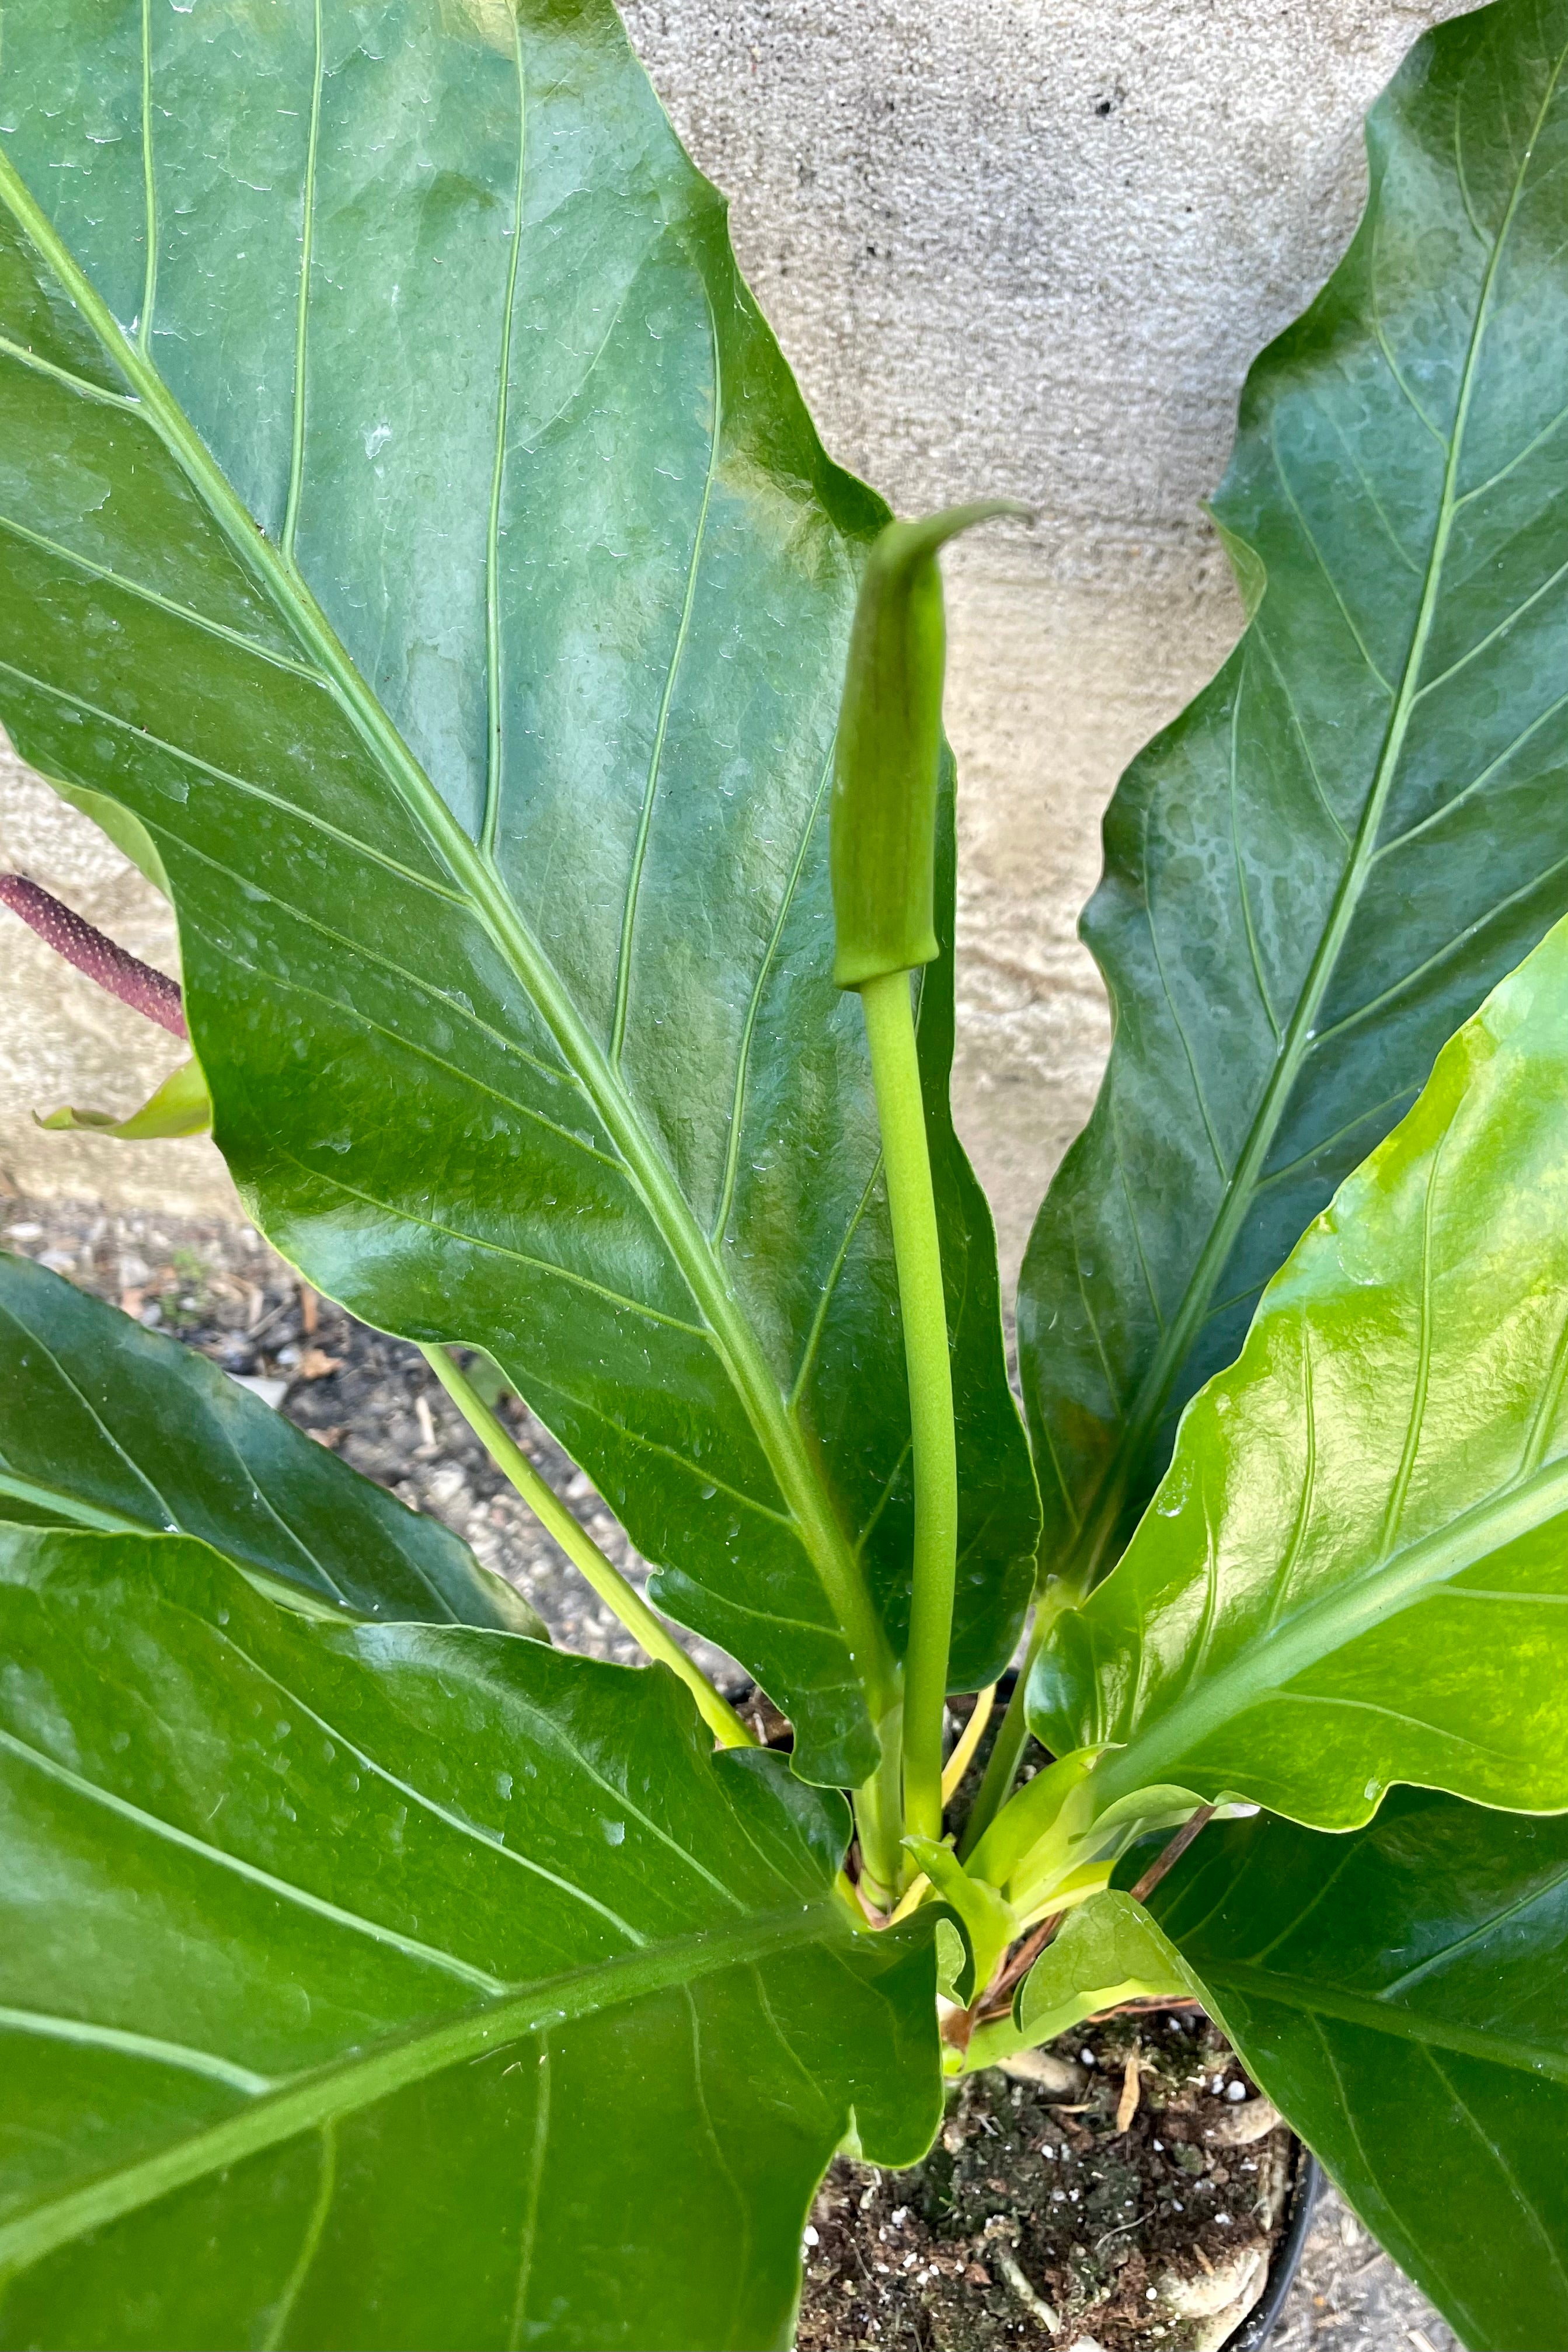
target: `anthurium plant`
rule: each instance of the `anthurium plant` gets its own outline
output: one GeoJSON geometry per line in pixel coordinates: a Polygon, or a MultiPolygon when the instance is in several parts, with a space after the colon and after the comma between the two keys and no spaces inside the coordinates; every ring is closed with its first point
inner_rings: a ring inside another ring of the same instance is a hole
{"type": "Polygon", "coordinates": [[[1198,1993],[1367,2221],[1477,2347],[1568,2342],[1568,0],[1505,0],[1425,38],[1371,118],[1367,215],[1323,294],[1254,368],[1216,515],[1249,614],[1231,660],[1121,784],[1087,927],[1117,1021],[1101,1100],[1041,1210],[1017,1298],[1024,1418],[1009,1390],[991,1217],[952,1129],[953,772],[942,741],[942,543],[996,504],[902,524],[826,458],[731,256],[721,201],[685,159],[605,0],[6,0],[0,80],[0,719],[22,755],[114,835],[178,911],[184,996],[93,940],[23,877],[7,902],[193,1046],[129,1133],[213,1131],[258,1226],[313,1285],[425,1353],[474,1430],[653,1661],[633,1670],[561,1653],[509,1586],[204,1362],[23,1259],[0,1264],[0,2342],[20,2346],[755,2347],[789,2340],[808,2200],[836,2147],[901,2167],[931,2144],[948,2084],[1132,1994],[1198,1993]],[[499,1370],[582,1466],[652,1567],[649,1605],[546,1485],[495,1404],[499,1370]],[[760,1750],[678,1629],[731,1652],[789,1718],[793,1754],[760,1750]],[[983,1731],[995,1736],[975,1802],[952,1801],[983,1731]],[[955,1753],[944,1701],[980,1694],[955,1753]],[[1016,1696],[986,1718],[1028,1624],[1016,1696]]]}

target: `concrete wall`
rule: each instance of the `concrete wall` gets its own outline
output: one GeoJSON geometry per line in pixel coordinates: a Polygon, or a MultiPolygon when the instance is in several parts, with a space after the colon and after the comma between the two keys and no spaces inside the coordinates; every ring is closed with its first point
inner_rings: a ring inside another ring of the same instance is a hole
{"type": "MultiPolygon", "coordinates": [[[[1099,867],[1098,821],[1121,765],[1207,677],[1235,636],[1239,610],[1199,502],[1221,474],[1247,360],[1299,310],[1343,249],[1362,199],[1359,117],[1419,31],[1455,8],[1425,0],[633,0],[632,34],[696,159],[730,194],[740,257],[834,452],[910,512],[975,493],[1011,492],[1039,510],[1036,530],[994,529],[951,557],[951,726],[962,772],[960,1121],[997,1206],[1005,1258],[1015,1263],[1045,1181],[1090,1106],[1109,1034],[1102,994],[1074,924],[1099,867]]],[[[1,914],[7,987],[0,1051],[0,1170],[20,1187],[205,1208],[225,1198],[223,1171],[205,1145],[130,1147],[37,1135],[27,1111],[63,1099],[126,1108],[171,1060],[163,1040],[58,967],[1,914]]],[[[173,953],[155,900],[85,826],[13,772],[0,777],[0,859],[20,864],[154,961],[173,953]]]]}

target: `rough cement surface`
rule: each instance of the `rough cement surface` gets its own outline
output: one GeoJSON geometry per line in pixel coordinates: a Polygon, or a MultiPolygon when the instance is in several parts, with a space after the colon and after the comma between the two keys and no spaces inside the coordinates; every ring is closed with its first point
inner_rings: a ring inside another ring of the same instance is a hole
{"type": "Polygon", "coordinates": [[[1089,1108],[1110,1037],[1102,988],[1075,926],[1100,868],[1099,820],[1121,767],[1212,673],[1240,627],[1239,605],[1200,504],[1223,474],[1241,380],[1253,355],[1303,308],[1349,241],[1364,194],[1360,119],[1418,33],[1458,8],[1437,0],[631,0],[632,35],[690,152],[728,194],[742,263],[790,359],[829,449],[909,513],[974,495],[1012,494],[1037,510],[1035,530],[996,527],[952,551],[950,723],[962,776],[959,1121],[996,1204],[1005,1261],[1014,1265],[1048,1175],[1089,1108]]]}
{"type": "MultiPolygon", "coordinates": [[[[110,997],[68,965],[5,909],[0,911],[0,1192],[103,1201],[113,1206],[163,1208],[172,1214],[243,1214],[223,1160],[205,1137],[171,1143],[128,1143],[99,1136],[41,1132],[34,1118],[63,1105],[124,1115],[136,1108],[184,1057],[180,1041],[110,997]]],[[[27,874],[145,961],[176,977],[179,970],[176,927],[167,904],[93,824],[10,757],[0,736],[0,869],[27,874]]]]}

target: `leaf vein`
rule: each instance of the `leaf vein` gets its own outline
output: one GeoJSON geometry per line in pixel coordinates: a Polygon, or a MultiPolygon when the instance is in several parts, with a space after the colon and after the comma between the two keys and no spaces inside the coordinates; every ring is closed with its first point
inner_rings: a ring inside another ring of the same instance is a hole
{"type": "Polygon", "coordinates": [[[313,61],[311,98],[302,192],[300,260],[294,332],[289,459],[280,549],[285,563],[293,567],[303,484],[309,316],[316,204],[316,189],[324,68],[322,0],[313,0],[313,61]]]}
{"type": "Polygon", "coordinates": [[[833,773],[834,746],[830,744],[824,770],[750,997],[742,1031],[727,1133],[724,1169],[719,1206],[709,1236],[716,1245],[727,1227],[735,1191],[750,1056],[762,998],[798,887],[821,806],[833,773]]]}
{"type": "Polygon", "coordinates": [[[330,681],[318,670],[246,635],[243,631],[206,615],[7,515],[0,514],[0,530],[132,598],[165,613],[178,622],[227,644],[251,657],[330,689],[330,681]]]}
{"type": "Polygon", "coordinates": [[[189,1853],[337,1927],[365,1937],[409,1958],[498,1997],[510,1990],[507,1983],[445,1951],[330,1901],[204,1839],[200,1839],[58,1762],[0,1727],[0,1749],[83,1799],[111,1812],[132,1828],[189,1853]]]}
{"type": "Polygon", "coordinates": [[[511,10],[512,49],[517,82],[517,155],[512,228],[505,289],[494,453],[486,538],[485,575],[485,621],[487,700],[487,769],[480,847],[493,859],[499,822],[503,766],[499,559],[511,371],[511,347],[519,264],[522,241],[528,108],[520,14],[511,10]]]}
{"type": "Polygon", "coordinates": [[[550,1260],[540,1258],[492,1239],[448,1226],[434,1217],[422,1217],[408,1204],[389,1201],[353,1185],[341,1176],[313,1166],[275,1143],[277,1153],[309,1178],[386,1215],[484,1253],[500,1257],[599,1297],[617,1311],[626,1312],[710,1344],[710,1332],[609,1288],[588,1276],[550,1260]]]}
{"type": "Polygon", "coordinates": [[[710,427],[707,467],[675,641],[664,681],[623,911],[609,1054],[611,1067],[618,1067],[624,1045],[629,1003],[633,937],[669,717],[678,677],[688,639],[720,454],[723,395],[718,327],[705,279],[702,284],[710,324],[712,372],[710,427]]]}

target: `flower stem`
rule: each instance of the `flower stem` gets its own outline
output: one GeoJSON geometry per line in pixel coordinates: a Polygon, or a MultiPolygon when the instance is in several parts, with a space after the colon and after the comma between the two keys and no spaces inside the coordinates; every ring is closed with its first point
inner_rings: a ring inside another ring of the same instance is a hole
{"type": "Polygon", "coordinates": [[[904,1810],[913,1833],[939,1841],[942,1835],[942,1737],[955,1583],[958,1515],[956,1449],[945,1299],[909,973],[900,971],[868,979],[860,987],[880,1125],[903,1324],[911,1424],[915,1518],[910,1625],[905,1665],[904,1810]]]}
{"type": "Polygon", "coordinates": [[[4,903],[63,958],[110,993],[183,1040],[188,1036],[180,985],[131,954],[42,887],[18,874],[0,874],[0,903],[4,903]]]}
{"type": "Polygon", "coordinates": [[[725,1747],[756,1746],[755,1739],[731,1707],[672,1637],[660,1619],[564,1506],[497,1416],[482,1402],[445,1347],[423,1346],[422,1351],[442,1385],[500,1468],[605,1605],[650,1657],[667,1665],[685,1683],[719,1745],[725,1747]]]}

